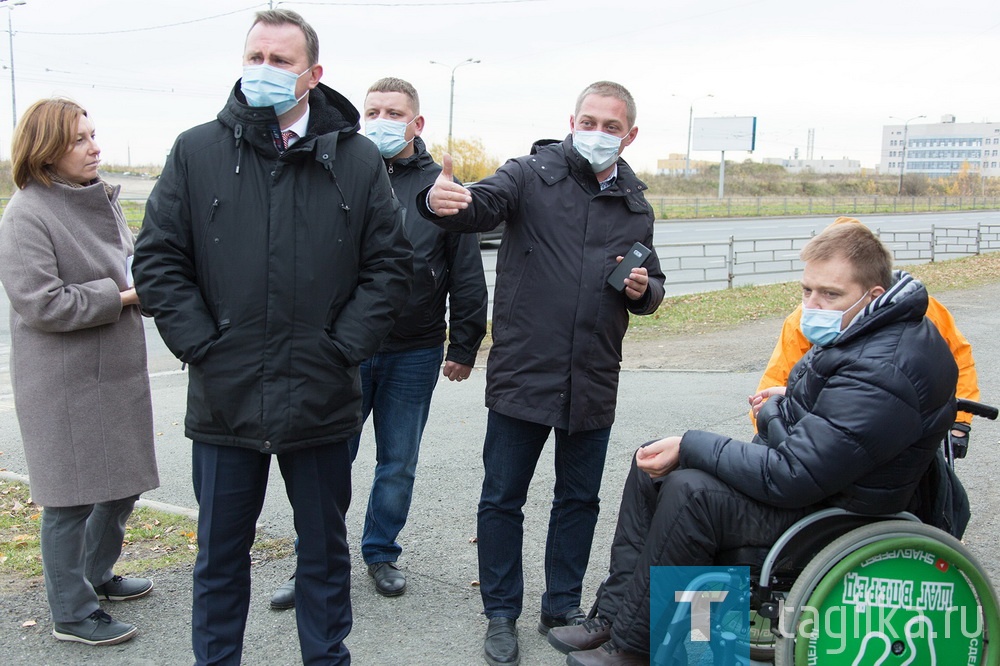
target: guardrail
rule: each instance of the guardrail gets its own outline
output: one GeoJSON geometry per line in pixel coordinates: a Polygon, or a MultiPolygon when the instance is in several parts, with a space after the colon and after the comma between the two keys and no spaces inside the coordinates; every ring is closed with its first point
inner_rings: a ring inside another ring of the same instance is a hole
{"type": "MultiPolygon", "coordinates": [[[[698,219],[728,217],[760,217],[794,215],[853,215],[972,210],[1000,210],[1000,196],[899,197],[879,196],[781,197],[728,197],[723,199],[703,197],[684,197],[647,195],[646,198],[654,208],[658,219],[698,219]]],[[[123,198],[120,200],[130,226],[137,230],[141,226],[146,200],[123,198]]],[[[0,213],[8,199],[0,197],[0,213]]]]}
{"type": "MultiPolygon", "coordinates": [[[[713,284],[718,288],[732,288],[741,284],[763,284],[772,281],[787,281],[788,275],[801,272],[803,265],[798,254],[813,235],[787,237],[741,238],[730,236],[728,240],[658,244],[655,248],[669,285],[673,287],[690,286],[702,289],[713,284]]],[[[928,230],[896,231],[875,230],[892,253],[897,263],[908,264],[925,263],[974,255],[1000,250],[1000,224],[980,224],[976,226],[931,226],[928,230]]]]}
{"type": "MultiPolygon", "coordinates": [[[[744,238],[730,236],[727,240],[677,243],[657,245],[656,250],[668,284],[673,287],[692,287],[692,292],[709,288],[731,288],[743,284],[785,281],[803,268],[798,254],[811,236],[744,238]]],[[[925,230],[899,231],[876,231],[892,252],[897,263],[924,263],[1000,250],[1000,224],[980,224],[976,226],[933,226],[925,230]]],[[[883,206],[887,201],[893,209],[901,202],[921,211],[926,209],[915,205],[924,198],[854,197],[854,208],[845,204],[852,199],[839,198],[781,199],[776,201],[794,201],[796,206],[805,206],[812,214],[876,212],[863,206],[870,205],[885,213],[883,206]]],[[[927,199],[926,205],[971,206],[982,208],[1000,207],[1000,197],[944,197],[927,199]]],[[[735,203],[744,202],[765,214],[774,214],[764,203],[775,199],[734,197],[722,200],[703,200],[718,209],[723,206],[729,214],[735,203]]],[[[121,199],[122,208],[131,227],[137,230],[141,225],[145,207],[145,199],[121,199]]],[[[669,199],[651,197],[650,202],[661,211],[660,217],[678,217],[663,213],[665,206],[681,205],[699,207],[699,199],[669,199]]],[[[0,212],[9,199],[0,198],[0,212]]],[[[495,276],[487,275],[488,284],[492,284],[495,276]]],[[[699,211],[705,213],[709,210],[706,203],[699,211]]]]}
{"type": "Polygon", "coordinates": [[[761,217],[795,215],[853,215],[970,210],[987,210],[1000,209],[1000,196],[896,197],[867,195],[815,197],[728,197],[723,199],[696,197],[671,197],[647,195],[646,198],[654,208],[659,219],[695,219],[719,217],[761,217]]]}

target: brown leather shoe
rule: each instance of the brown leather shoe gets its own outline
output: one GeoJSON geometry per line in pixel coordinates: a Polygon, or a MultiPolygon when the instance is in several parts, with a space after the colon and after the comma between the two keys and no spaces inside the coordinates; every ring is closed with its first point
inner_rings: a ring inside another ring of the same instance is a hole
{"type": "Polygon", "coordinates": [[[568,655],[566,662],[568,666],[649,666],[650,662],[648,655],[631,652],[617,646],[612,639],[592,650],[573,652],[568,655]]]}
{"type": "Polygon", "coordinates": [[[603,617],[598,616],[587,620],[581,624],[551,628],[547,637],[548,643],[564,654],[572,652],[590,650],[598,647],[611,639],[611,622],[603,617]]]}

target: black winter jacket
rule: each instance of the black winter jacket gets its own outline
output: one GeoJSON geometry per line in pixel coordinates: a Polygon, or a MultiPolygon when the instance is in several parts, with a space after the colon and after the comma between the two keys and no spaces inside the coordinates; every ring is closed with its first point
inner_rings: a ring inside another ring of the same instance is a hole
{"type": "Polygon", "coordinates": [[[820,503],[866,514],[891,513],[908,509],[916,488],[955,417],[954,393],[958,370],[953,357],[934,325],[924,318],[928,296],[923,286],[904,273],[899,281],[866,308],[862,317],[849,326],[831,346],[815,346],[792,368],[785,397],[777,406],[788,438],[772,446],[744,442],[701,431],[688,431],[681,440],[680,465],[706,470],[752,498],[778,507],[797,508],[820,503]]]}
{"type": "Polygon", "coordinates": [[[406,207],[405,217],[406,233],[414,251],[413,261],[414,277],[411,296],[379,351],[396,352],[434,347],[444,342],[447,328],[449,341],[446,360],[470,366],[475,364],[476,356],[486,330],[488,296],[481,253],[476,235],[447,232],[422,217],[413,204],[419,191],[432,184],[441,171],[441,166],[435,163],[419,136],[414,141],[414,155],[386,164],[396,198],[406,207]]]}
{"type": "Polygon", "coordinates": [[[571,135],[561,142],[536,142],[530,155],[510,160],[493,175],[469,187],[473,200],[469,207],[455,216],[438,218],[426,209],[426,189],[416,197],[421,213],[446,229],[469,232],[491,229],[507,221],[498,257],[492,326],[493,343],[487,366],[486,406],[501,414],[574,432],[610,427],[614,420],[621,359],[621,344],[628,325],[629,312],[649,315],[662,302],[664,277],[654,250],[643,263],[649,274],[649,286],[641,301],[632,301],[605,282],[621,257],[638,241],[653,249],[653,212],[642,193],[646,188],[623,159],[619,159],[617,181],[602,192],[590,165],[573,149],[571,135]]]}
{"type": "Polygon", "coordinates": [[[193,440],[275,453],[347,440],[361,429],[361,394],[357,365],[377,350],[409,292],[412,269],[411,252],[384,165],[373,143],[357,133],[359,113],[343,96],[322,84],[311,91],[308,133],[282,154],[276,146],[277,120],[273,109],[246,106],[238,82],[218,119],[182,133],[175,142],[163,172],[148,200],[143,228],[136,243],[134,274],[142,305],[154,318],[167,347],[190,367],[186,435],[193,440]]]}

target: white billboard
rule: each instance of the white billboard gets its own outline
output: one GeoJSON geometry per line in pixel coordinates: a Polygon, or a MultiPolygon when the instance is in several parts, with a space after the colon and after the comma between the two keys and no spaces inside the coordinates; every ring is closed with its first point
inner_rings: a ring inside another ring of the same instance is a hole
{"type": "Polygon", "coordinates": [[[730,151],[734,150],[753,151],[755,146],[756,117],[697,118],[693,119],[692,142],[692,150],[699,151],[730,151]]]}

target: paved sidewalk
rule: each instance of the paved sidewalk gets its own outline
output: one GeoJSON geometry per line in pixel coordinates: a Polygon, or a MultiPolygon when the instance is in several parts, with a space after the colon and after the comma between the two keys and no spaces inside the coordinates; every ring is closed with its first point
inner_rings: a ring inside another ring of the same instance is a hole
{"type": "MultiPolygon", "coordinates": [[[[348,518],[349,538],[355,551],[352,577],[355,624],[348,641],[356,665],[479,666],[485,624],[476,581],[475,515],[482,475],[480,454],[487,414],[483,406],[484,372],[480,367],[462,385],[443,381],[437,388],[421,454],[410,520],[401,538],[405,551],[400,563],[408,577],[408,592],[390,600],[375,594],[357,548],[375,456],[370,426],[366,429],[354,475],[355,498],[348,518]]],[[[773,341],[781,324],[779,320],[724,334],[714,334],[666,343],[687,361],[684,368],[666,371],[626,370],[622,375],[618,416],[612,435],[604,481],[604,502],[584,589],[584,603],[589,604],[605,570],[622,484],[634,447],[647,440],[694,427],[747,437],[746,395],[753,390],[766,360],[758,335],[773,341]],[[712,350],[696,364],[698,349],[712,350]],[[747,346],[751,334],[758,344],[747,346]]],[[[104,606],[117,617],[140,625],[139,637],[123,645],[101,648],[59,642],[50,637],[51,621],[40,582],[23,593],[0,567],[0,663],[23,665],[68,665],[96,663],[127,666],[190,664],[191,568],[153,573],[157,587],[147,599],[104,606]],[[37,625],[21,627],[29,619],[37,625]]],[[[971,455],[958,468],[972,498],[974,515],[965,541],[995,580],[1000,580],[1000,496],[995,491],[1000,463],[1000,425],[980,420],[973,426],[971,455]]],[[[565,661],[535,630],[542,588],[542,558],[553,479],[551,446],[540,460],[525,511],[525,611],[519,623],[523,666],[557,665],[565,661]]],[[[167,366],[155,372],[152,381],[162,487],[144,497],[185,507],[195,507],[190,484],[190,444],[182,435],[186,376],[167,366]]],[[[300,664],[294,613],[269,611],[269,594],[292,573],[292,558],[258,564],[253,571],[252,605],[246,634],[244,664],[300,664]]],[[[1000,403],[1000,311],[995,305],[996,285],[968,292],[938,295],[953,310],[961,329],[973,343],[985,402],[1000,403]]],[[[273,465],[267,501],[260,522],[266,536],[293,536],[290,513],[277,467],[273,465]]],[[[24,474],[11,402],[0,394],[0,467],[24,474]]]]}

